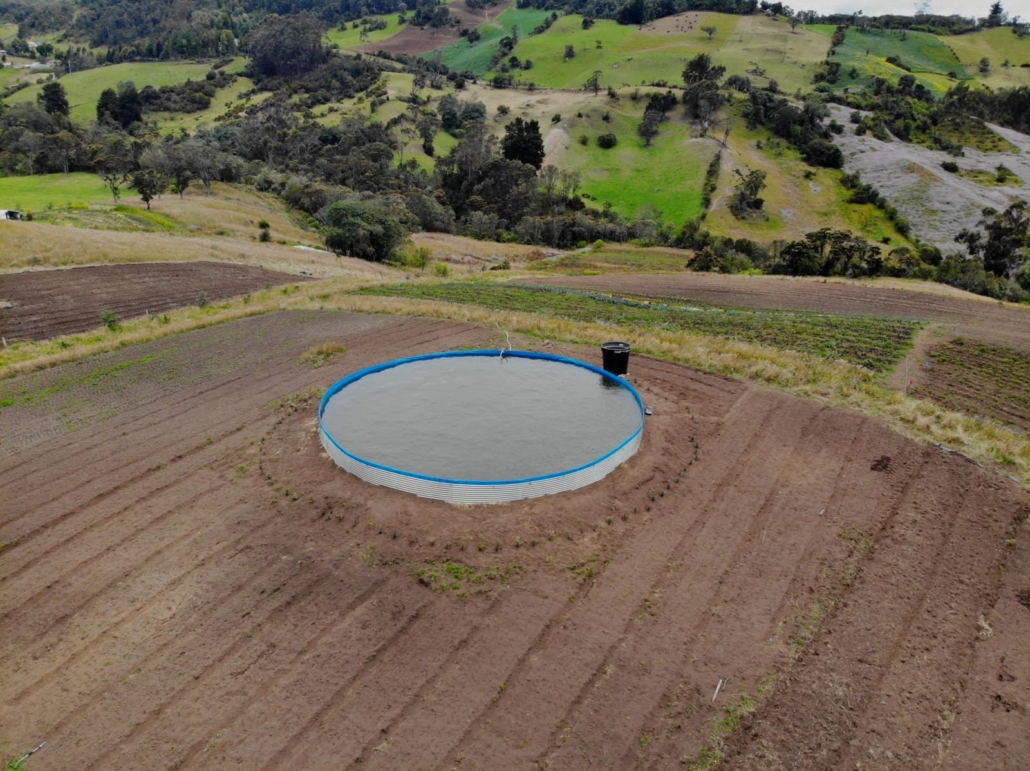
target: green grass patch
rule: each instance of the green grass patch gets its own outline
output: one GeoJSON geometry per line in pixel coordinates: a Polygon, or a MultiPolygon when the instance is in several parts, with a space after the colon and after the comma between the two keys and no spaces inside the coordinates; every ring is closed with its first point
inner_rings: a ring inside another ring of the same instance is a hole
{"type": "MultiPolygon", "coordinates": [[[[74,73],[62,77],[60,82],[65,88],[70,106],[70,118],[76,122],[96,121],[96,106],[102,91],[108,88],[117,88],[119,83],[130,81],[140,90],[147,85],[157,87],[182,83],[189,79],[196,80],[202,79],[211,68],[210,63],[183,62],[133,62],[106,66],[74,73]]],[[[37,94],[41,91],[43,85],[33,85],[6,98],[7,103],[35,102],[37,94]]]]}
{"type": "MultiPolygon", "coordinates": [[[[518,79],[545,87],[564,88],[581,88],[594,71],[600,70],[602,86],[640,83],[640,78],[632,79],[625,71],[626,54],[619,47],[636,32],[634,27],[622,26],[611,20],[598,20],[590,30],[582,29],[582,15],[570,15],[557,20],[549,30],[539,35],[523,36],[513,52],[521,60],[532,60],[533,69],[515,74],[518,79]],[[566,45],[574,45],[577,56],[566,61],[564,55],[566,45]]],[[[668,77],[671,73],[655,70],[646,80],[668,77]]]]}
{"type": "Polygon", "coordinates": [[[697,758],[686,756],[680,761],[691,771],[714,771],[719,765],[722,758],[725,738],[731,734],[739,728],[741,719],[751,713],[758,705],[758,701],[745,693],[740,696],[737,704],[724,707],[723,714],[713,720],[713,729],[697,758]]]}
{"type": "Polygon", "coordinates": [[[519,79],[542,86],[560,88],[580,88],[598,70],[602,86],[619,88],[661,81],[674,85],[682,84],[682,73],[687,61],[702,52],[710,54],[717,64],[727,66],[727,74],[747,75],[757,60],[766,71],[766,78],[749,75],[762,85],[774,78],[785,89],[793,91],[811,84],[816,65],[826,56],[827,42],[822,36],[800,27],[793,34],[786,23],[761,16],[738,16],[715,13],[705,16],[704,26],[715,26],[717,31],[711,39],[698,28],[685,27],[667,32],[621,25],[609,20],[599,20],[588,30],[582,29],[582,15],[570,15],[559,20],[544,34],[522,39],[514,52],[521,60],[533,60],[533,69],[515,74],[519,79]],[[568,61],[564,58],[566,44],[575,46],[576,56],[568,61]]]}
{"type": "Polygon", "coordinates": [[[729,143],[736,163],[767,172],[767,186],[762,192],[766,219],[736,219],[726,205],[726,199],[738,181],[724,161],[717,192],[722,201],[708,214],[706,225],[713,233],[767,242],[774,238],[800,238],[804,233],[827,227],[850,230],[877,244],[888,238],[892,247],[908,244],[883,212],[870,204],[860,206],[846,202],[850,194],[840,183],[842,172],[830,169],[814,169],[805,163],[797,150],[762,127],[750,130],[741,118],[734,123],[729,143]]]}
{"type": "MultiPolygon", "coordinates": [[[[524,566],[516,562],[505,565],[499,565],[482,570],[454,561],[432,561],[426,566],[415,571],[414,575],[420,584],[438,592],[456,591],[462,599],[472,593],[480,593],[493,591],[495,585],[505,586],[524,571],[524,566]]],[[[495,552],[501,550],[501,544],[482,541],[476,545],[479,552],[495,552]]],[[[395,530],[392,537],[398,537],[395,530]]]]}
{"type": "Polygon", "coordinates": [[[428,59],[434,59],[439,55],[442,62],[452,69],[460,71],[470,71],[482,76],[489,70],[493,57],[499,49],[501,38],[510,35],[513,27],[517,25],[520,38],[528,38],[532,30],[539,25],[550,15],[551,11],[530,8],[524,9],[511,8],[492,21],[477,28],[482,38],[472,45],[464,38],[422,56],[428,59]]]}
{"type": "MultiPolygon", "coordinates": [[[[254,85],[250,78],[238,77],[230,87],[218,90],[207,109],[191,113],[173,113],[159,112],[147,113],[145,117],[147,121],[155,122],[161,132],[165,134],[183,130],[194,132],[202,123],[213,124],[216,118],[235,106],[243,93],[252,89],[254,85]]],[[[271,96],[271,92],[262,92],[239,102],[239,106],[256,106],[271,96]]]]}
{"type": "Polygon", "coordinates": [[[0,177],[0,208],[35,211],[78,204],[86,204],[96,202],[111,202],[111,196],[108,188],[96,175],[80,172],[67,174],[55,174],[13,177],[0,177]]]}
{"type": "Polygon", "coordinates": [[[366,38],[362,39],[361,34],[363,29],[360,25],[355,29],[352,22],[347,22],[338,27],[329,30],[325,35],[328,41],[342,49],[352,49],[368,44],[381,42],[392,37],[405,29],[407,24],[399,24],[399,14],[389,14],[381,16],[370,16],[369,19],[380,19],[388,23],[386,28],[369,32],[366,38]]]}
{"type": "Polygon", "coordinates": [[[639,216],[648,207],[661,213],[666,220],[677,224],[702,212],[701,197],[705,171],[715,152],[714,142],[692,139],[690,126],[673,118],[662,124],[660,133],[649,149],[637,133],[642,107],[635,105],[628,99],[622,99],[618,105],[599,107],[585,112],[583,118],[570,117],[565,121],[570,137],[569,147],[561,157],[559,166],[581,173],[583,191],[599,205],[609,202],[615,211],[626,217],[639,216]],[[619,140],[616,147],[605,150],[597,145],[597,136],[613,132],[619,140]],[[587,135],[588,143],[583,146],[578,140],[581,135],[587,135]],[[610,113],[610,122],[602,121],[602,114],[610,113]]]}
{"type": "Polygon", "coordinates": [[[957,80],[967,80],[971,77],[951,49],[937,37],[928,33],[897,30],[861,30],[852,26],[847,32],[844,43],[839,46],[833,60],[841,64],[840,80],[833,86],[837,89],[861,87],[868,90],[877,76],[893,83],[906,74],[914,75],[917,82],[934,92],[941,93],[953,86],[957,80]],[[886,61],[887,57],[897,57],[911,72],[886,61]],[[954,73],[956,78],[949,77],[949,73],[954,73]]]}
{"type": "Polygon", "coordinates": [[[948,46],[969,75],[994,88],[1030,85],[1030,69],[1019,66],[1030,61],[1030,35],[1021,39],[1006,26],[957,36],[944,36],[940,38],[941,44],[948,46]],[[991,64],[990,73],[979,73],[979,63],[982,58],[987,58],[991,64]],[[1002,67],[1006,59],[1011,66],[1002,67]]]}
{"type": "MultiPolygon", "coordinates": [[[[127,232],[175,232],[183,229],[183,225],[177,221],[155,211],[126,205],[105,206],[93,209],[80,204],[67,207],[48,209],[35,213],[34,217],[35,221],[50,224],[100,230],[107,230],[127,232]]],[[[122,198],[134,198],[133,191],[125,190],[122,198]]]]}
{"type": "Polygon", "coordinates": [[[764,15],[741,16],[736,27],[727,35],[718,51],[713,57],[716,63],[727,67],[727,75],[742,75],[751,79],[753,83],[764,87],[771,80],[775,80],[783,92],[811,91],[815,71],[826,56],[828,42],[824,36],[803,26],[799,26],[792,32],[784,19],[772,19],[764,15]],[[755,75],[753,62],[757,62],[765,72],[764,78],[755,75]]]}
{"type": "Polygon", "coordinates": [[[1010,171],[1003,174],[996,171],[989,171],[981,169],[960,169],[957,175],[970,180],[985,187],[996,187],[1000,186],[1023,187],[1023,180],[1010,171]]]}
{"type": "Polygon", "coordinates": [[[480,306],[491,310],[520,311],[589,322],[611,323],[645,329],[662,328],[695,332],[842,360],[880,372],[887,371],[904,356],[920,323],[905,320],[778,311],[758,311],[696,306],[551,287],[516,286],[466,282],[460,283],[391,285],[366,288],[354,293],[360,294],[433,300],[480,306]]]}

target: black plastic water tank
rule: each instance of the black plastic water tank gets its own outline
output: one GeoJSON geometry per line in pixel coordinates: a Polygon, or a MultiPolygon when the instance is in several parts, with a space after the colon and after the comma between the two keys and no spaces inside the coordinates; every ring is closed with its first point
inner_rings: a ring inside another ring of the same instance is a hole
{"type": "Polygon", "coordinates": [[[624,342],[613,342],[605,342],[601,347],[602,351],[603,366],[604,370],[614,375],[623,375],[627,374],[631,350],[631,345],[624,342]]]}

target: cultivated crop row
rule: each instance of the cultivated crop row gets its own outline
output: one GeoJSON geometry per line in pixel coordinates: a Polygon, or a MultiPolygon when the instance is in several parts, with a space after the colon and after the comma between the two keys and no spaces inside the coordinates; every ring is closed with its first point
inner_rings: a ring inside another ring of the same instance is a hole
{"type": "Polygon", "coordinates": [[[415,298],[476,305],[495,310],[530,312],[588,322],[611,323],[648,329],[686,330],[842,360],[878,371],[887,371],[902,358],[920,323],[906,320],[768,310],[758,311],[668,304],[660,301],[549,287],[500,285],[483,283],[447,283],[449,284],[380,286],[359,290],[362,294],[415,298]]]}

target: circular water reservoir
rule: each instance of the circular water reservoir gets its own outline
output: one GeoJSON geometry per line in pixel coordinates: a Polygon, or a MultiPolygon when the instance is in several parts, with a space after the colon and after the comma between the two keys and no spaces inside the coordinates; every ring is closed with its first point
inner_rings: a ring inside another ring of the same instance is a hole
{"type": "Polygon", "coordinates": [[[635,454],[642,436],[644,407],[637,391],[625,381],[585,362],[546,354],[491,351],[463,351],[427,355],[388,362],[355,373],[333,385],[322,399],[319,414],[322,445],[338,465],[366,481],[427,497],[458,503],[496,503],[572,490],[598,481],[635,454]]]}

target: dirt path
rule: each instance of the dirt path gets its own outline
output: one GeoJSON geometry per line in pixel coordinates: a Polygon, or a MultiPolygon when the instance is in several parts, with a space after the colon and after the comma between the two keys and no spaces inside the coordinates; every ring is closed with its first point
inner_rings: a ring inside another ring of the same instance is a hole
{"type": "MultiPolygon", "coordinates": [[[[582,491],[496,507],[456,507],[366,485],[329,464],[316,441],[315,400],[298,396],[377,361],[429,351],[496,344],[496,330],[428,320],[309,312],[273,314],[228,324],[0,383],[0,395],[29,390],[41,398],[0,409],[0,598],[1,742],[14,749],[49,741],[35,762],[51,769],[417,767],[682,768],[681,758],[698,756],[724,708],[776,681],[755,722],[733,739],[731,768],[789,747],[801,767],[855,767],[856,760],[896,757],[898,768],[927,768],[954,747],[954,767],[983,751],[993,767],[1016,766],[1030,751],[1026,711],[989,709],[997,692],[1016,706],[1027,703],[1024,609],[1014,595],[1026,587],[1026,572],[998,571],[1006,559],[1026,561],[1026,533],[1020,531],[1015,552],[1004,546],[1014,519],[1027,509],[1026,492],[996,475],[891,434],[866,418],[638,356],[630,373],[653,411],[639,455],[603,481],[582,491]],[[316,371],[298,361],[302,350],[328,339],[347,346],[346,356],[316,371]],[[812,653],[794,662],[798,640],[812,637],[812,653]],[[1015,681],[992,680],[1000,656],[1015,681]],[[92,412],[92,420],[70,420],[78,406],[92,412]],[[985,747],[984,728],[1005,739],[985,747]]],[[[595,349],[568,352],[596,362],[595,349]]]]}
{"type": "Polygon", "coordinates": [[[672,275],[635,275],[570,276],[553,278],[533,277],[524,280],[530,283],[572,287],[636,295],[669,297],[731,307],[789,309],[830,313],[883,316],[938,322],[947,335],[961,335],[1025,350],[1030,348],[1030,309],[985,301],[981,298],[966,299],[891,288],[870,287],[776,276],[728,276],[713,274],[684,273],[672,275]]]}
{"type": "Polygon", "coordinates": [[[182,263],[141,263],[26,272],[0,275],[0,299],[14,305],[0,309],[0,332],[9,343],[50,338],[62,335],[79,333],[100,327],[102,313],[113,311],[122,319],[162,312],[196,303],[201,294],[214,301],[278,285],[309,280],[304,277],[270,271],[255,267],[215,262],[186,262],[182,263]]]}

